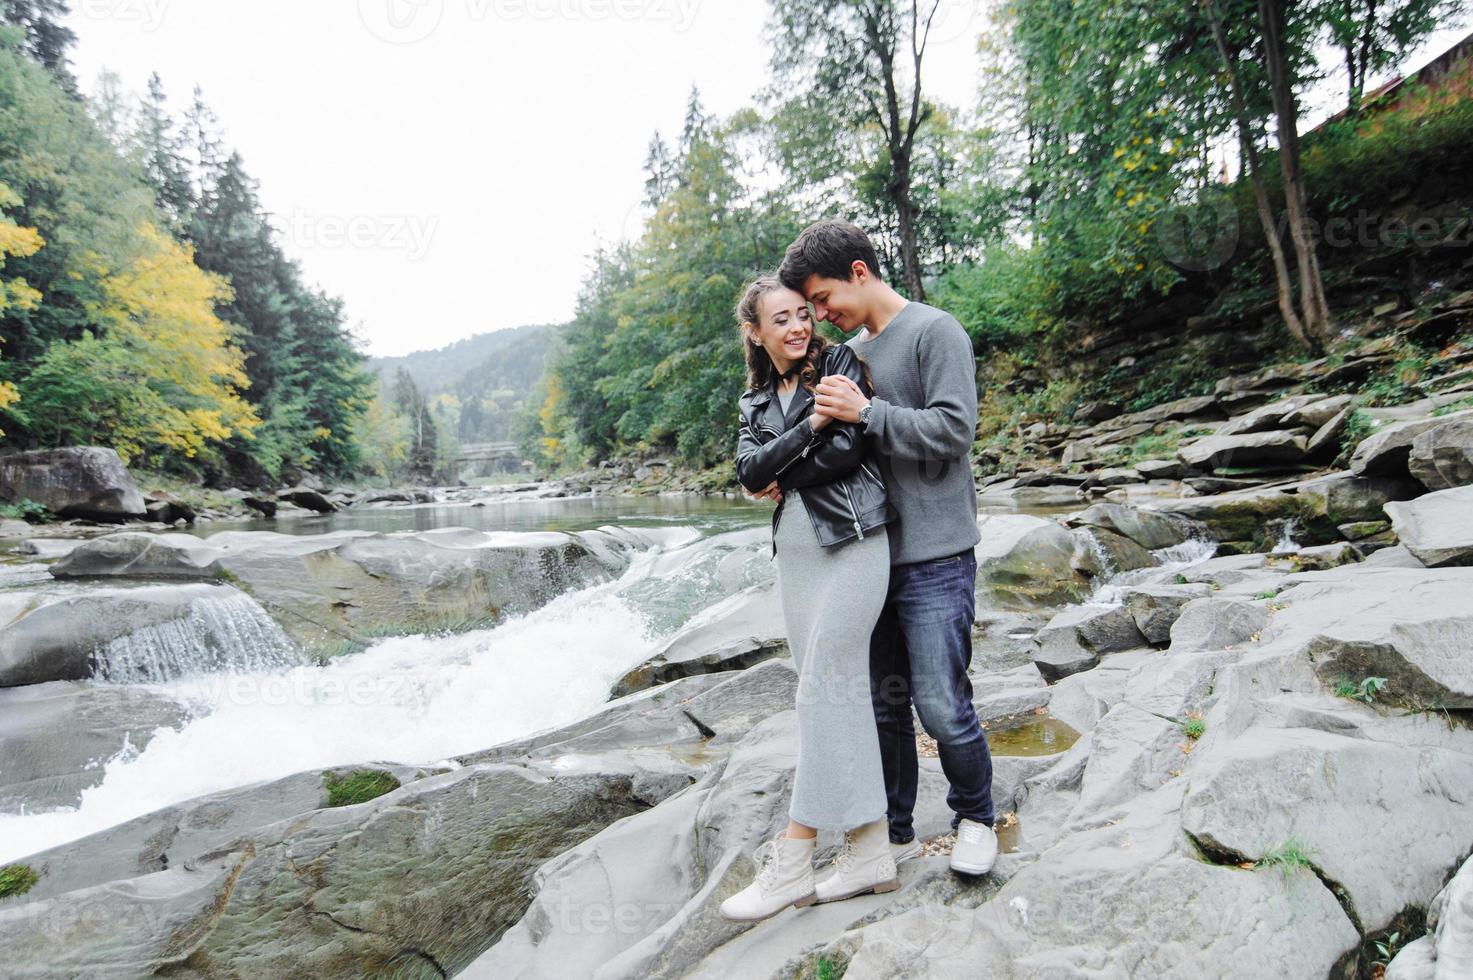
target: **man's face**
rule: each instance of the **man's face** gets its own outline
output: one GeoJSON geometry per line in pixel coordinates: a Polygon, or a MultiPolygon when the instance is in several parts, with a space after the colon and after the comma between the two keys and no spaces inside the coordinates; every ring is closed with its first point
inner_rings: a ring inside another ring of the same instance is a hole
{"type": "Polygon", "coordinates": [[[858,275],[848,281],[812,274],[804,283],[803,292],[807,300],[813,305],[817,318],[821,321],[827,321],[843,332],[850,333],[864,325],[867,311],[862,288],[864,277],[858,275]]]}

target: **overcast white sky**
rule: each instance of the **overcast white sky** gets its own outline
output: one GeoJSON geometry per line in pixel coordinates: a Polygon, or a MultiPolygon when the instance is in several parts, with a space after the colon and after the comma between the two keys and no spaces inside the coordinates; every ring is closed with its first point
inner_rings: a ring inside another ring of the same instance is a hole
{"type": "MultiPolygon", "coordinates": [[[[346,300],[349,318],[371,355],[395,355],[439,347],[477,332],[570,318],[589,255],[598,244],[638,235],[645,154],[652,131],[678,135],[690,86],[698,85],[708,111],[722,116],[750,103],[767,79],[769,52],[762,33],[767,0],[72,0],[76,72],[89,92],[103,67],[117,72],[128,89],[141,92],[151,71],[159,71],[178,114],[198,83],[278,220],[287,252],[301,261],[309,280],[346,300]]],[[[971,109],[977,86],[975,40],[991,0],[943,0],[923,79],[932,97],[971,109]]],[[[1435,54],[1459,36],[1447,30],[1426,45],[1435,54]]]]}
{"type": "MultiPolygon", "coordinates": [[[[768,51],[762,37],[767,0],[72,0],[76,72],[89,93],[101,68],[115,70],[131,91],[141,92],[151,71],[160,72],[175,110],[182,113],[197,82],[260,186],[264,203],[278,218],[287,252],[301,261],[309,279],[345,299],[350,319],[372,355],[391,355],[438,347],[476,332],[568,318],[596,242],[638,235],[645,155],[652,131],[677,135],[693,82],[710,112],[725,114],[750,103],[767,78],[768,51]]],[[[927,83],[943,100],[971,105],[975,86],[972,19],[977,0],[946,0],[949,13],[931,55],[927,83]]]]}

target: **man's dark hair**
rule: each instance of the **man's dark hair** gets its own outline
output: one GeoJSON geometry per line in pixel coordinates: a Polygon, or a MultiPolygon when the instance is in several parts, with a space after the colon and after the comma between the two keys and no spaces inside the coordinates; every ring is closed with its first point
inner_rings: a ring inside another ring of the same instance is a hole
{"type": "Polygon", "coordinates": [[[808,226],[787,249],[777,277],[788,288],[801,292],[803,285],[811,275],[848,281],[853,279],[852,265],[855,260],[863,261],[875,279],[882,280],[876,252],[867,235],[855,225],[839,219],[825,219],[808,226]]]}

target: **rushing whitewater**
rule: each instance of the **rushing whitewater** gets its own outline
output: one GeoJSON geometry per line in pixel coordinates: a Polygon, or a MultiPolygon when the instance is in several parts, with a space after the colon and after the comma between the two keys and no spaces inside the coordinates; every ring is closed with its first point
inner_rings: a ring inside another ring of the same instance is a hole
{"type": "Polygon", "coordinates": [[[193,797],[312,769],[373,761],[451,765],[449,758],[569,722],[592,712],[607,698],[611,684],[700,609],[772,576],[765,527],[703,537],[693,528],[641,530],[649,545],[617,580],[562,595],[536,611],[491,628],[460,634],[395,637],[322,666],[300,664],[286,669],[200,673],[138,688],[172,697],[189,706],[192,719],[178,730],[160,730],[140,753],[126,747],[106,763],[103,782],[83,792],[78,807],[35,814],[0,814],[0,862],[22,857],[193,797]]]}

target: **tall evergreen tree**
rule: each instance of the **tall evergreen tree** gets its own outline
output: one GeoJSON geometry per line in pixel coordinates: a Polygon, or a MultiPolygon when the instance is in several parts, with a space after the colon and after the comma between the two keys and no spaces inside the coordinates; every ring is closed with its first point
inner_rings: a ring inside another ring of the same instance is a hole
{"type": "Polygon", "coordinates": [[[62,89],[74,98],[79,97],[76,81],[70,69],[69,50],[76,40],[76,33],[62,23],[69,12],[68,0],[3,0],[0,4],[0,20],[23,29],[24,35],[24,50],[50,72],[62,89]]]}

